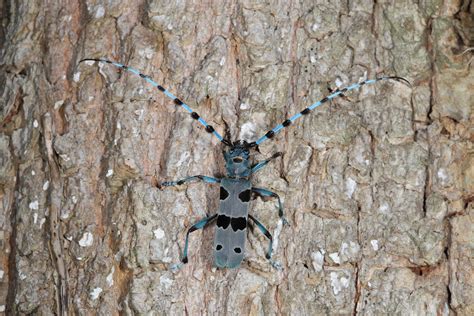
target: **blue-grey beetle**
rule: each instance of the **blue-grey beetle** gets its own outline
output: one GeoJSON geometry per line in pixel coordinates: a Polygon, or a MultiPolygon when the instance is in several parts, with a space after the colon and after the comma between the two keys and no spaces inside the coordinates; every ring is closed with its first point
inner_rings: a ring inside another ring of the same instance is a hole
{"type": "Polygon", "coordinates": [[[281,154],[277,153],[271,157],[258,163],[252,164],[250,160],[250,150],[255,149],[264,141],[272,138],[282,129],[290,125],[301,116],[306,115],[320,105],[327,102],[336,97],[367,84],[371,84],[381,80],[395,80],[411,85],[406,79],[395,76],[386,76],[360,82],[336,91],[291,117],[286,119],[254,142],[238,141],[233,142],[221,136],[218,132],[187,105],[148,76],[135,69],[119,63],[104,59],[96,59],[88,58],[80,61],[95,61],[110,64],[139,76],[154,86],[172,100],[175,104],[180,106],[190,113],[191,117],[203,125],[206,131],[214,135],[221,142],[230,148],[224,152],[227,174],[224,178],[220,178],[198,175],[175,181],[163,182],[160,186],[172,186],[181,185],[189,181],[198,180],[208,183],[220,184],[220,205],[218,213],[200,220],[188,229],[181,261],[184,264],[188,262],[188,246],[189,234],[194,231],[203,228],[212,221],[216,221],[216,229],[214,243],[214,261],[216,266],[222,268],[234,268],[239,266],[244,256],[247,224],[249,219],[254,222],[259,229],[269,240],[269,245],[266,257],[275,267],[279,266],[271,260],[272,252],[272,235],[256,218],[249,214],[248,207],[252,195],[277,198],[279,216],[286,225],[288,223],[284,216],[282,204],[280,198],[277,194],[266,189],[253,187],[250,180],[251,176],[281,154]]]}

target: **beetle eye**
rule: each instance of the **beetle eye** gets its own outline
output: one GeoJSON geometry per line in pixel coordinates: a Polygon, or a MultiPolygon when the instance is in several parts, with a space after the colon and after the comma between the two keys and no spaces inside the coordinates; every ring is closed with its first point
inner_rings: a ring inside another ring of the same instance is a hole
{"type": "Polygon", "coordinates": [[[240,157],[235,157],[234,159],[233,157],[233,162],[238,163],[240,163],[244,160],[240,157]]]}

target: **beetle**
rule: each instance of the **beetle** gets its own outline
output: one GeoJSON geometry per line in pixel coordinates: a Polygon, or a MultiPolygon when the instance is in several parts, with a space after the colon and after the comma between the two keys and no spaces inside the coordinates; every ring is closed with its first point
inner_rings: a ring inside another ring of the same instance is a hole
{"type": "Polygon", "coordinates": [[[205,130],[216,137],[223,145],[230,148],[223,151],[227,174],[224,178],[218,178],[200,175],[190,176],[180,180],[163,182],[158,186],[165,187],[179,186],[192,181],[201,181],[205,183],[220,185],[220,207],[216,214],[203,218],[190,227],[187,232],[181,261],[182,265],[188,263],[188,248],[189,236],[193,232],[202,228],[216,220],[216,228],[214,240],[214,264],[220,268],[237,268],[244,258],[247,225],[250,219],[269,240],[269,244],[266,257],[275,268],[279,268],[279,264],[272,260],[272,236],[268,229],[257,219],[249,213],[249,203],[252,195],[275,198],[278,203],[278,215],[285,225],[289,223],[285,218],[282,204],[279,195],[267,189],[254,187],[251,182],[251,176],[265,166],[274,159],[280,157],[283,153],[277,152],[268,159],[252,164],[251,160],[251,150],[258,150],[258,145],[265,141],[274,137],[278,132],[292,124],[295,120],[310,113],[317,107],[349,91],[383,80],[394,80],[410,85],[406,79],[396,76],[385,76],[356,83],[334,92],[292,116],[286,119],[255,141],[249,142],[242,140],[232,141],[223,137],[196,112],[186,104],[148,76],[133,68],[107,59],[88,58],[82,59],[79,63],[89,61],[106,63],[127,71],[139,76],[155,87],[169,98],[177,105],[182,107],[185,111],[189,112],[192,118],[204,126],[205,130]]]}

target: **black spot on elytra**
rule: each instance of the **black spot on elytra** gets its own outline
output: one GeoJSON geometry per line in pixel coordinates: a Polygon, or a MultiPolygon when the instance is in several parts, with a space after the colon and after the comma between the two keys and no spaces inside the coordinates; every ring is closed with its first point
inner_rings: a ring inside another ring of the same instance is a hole
{"type": "Polygon", "coordinates": [[[220,200],[225,200],[229,195],[229,194],[227,190],[221,186],[220,189],[220,200]]]}
{"type": "Polygon", "coordinates": [[[164,92],[165,90],[165,88],[164,88],[160,85],[157,86],[157,87],[160,91],[164,92]]]}
{"type": "Polygon", "coordinates": [[[191,115],[192,118],[196,120],[200,118],[198,117],[200,117],[198,113],[194,112],[192,112],[191,115]]]}
{"type": "Polygon", "coordinates": [[[244,191],[242,191],[239,195],[239,199],[243,202],[249,202],[250,200],[251,195],[251,191],[248,189],[244,191]]]}
{"type": "Polygon", "coordinates": [[[242,252],[241,248],[237,247],[235,249],[234,247],[234,252],[236,253],[240,253],[239,254],[242,252]]]}
{"type": "Polygon", "coordinates": [[[217,227],[220,227],[226,230],[229,225],[231,220],[230,217],[229,217],[225,215],[219,215],[217,219],[217,224],[216,222],[217,227]]]}
{"type": "Polygon", "coordinates": [[[174,99],[174,103],[178,105],[182,105],[183,103],[180,99],[176,98],[174,99]]]}
{"type": "Polygon", "coordinates": [[[231,221],[231,226],[234,232],[236,232],[239,230],[245,230],[247,225],[247,221],[245,217],[239,217],[237,218],[232,218],[231,221]]]}
{"type": "Polygon", "coordinates": [[[218,251],[222,249],[222,245],[218,244],[216,247],[217,252],[218,251]]]}
{"type": "Polygon", "coordinates": [[[324,103],[328,101],[329,100],[328,97],[326,97],[322,99],[321,102],[322,103],[324,103]]]}

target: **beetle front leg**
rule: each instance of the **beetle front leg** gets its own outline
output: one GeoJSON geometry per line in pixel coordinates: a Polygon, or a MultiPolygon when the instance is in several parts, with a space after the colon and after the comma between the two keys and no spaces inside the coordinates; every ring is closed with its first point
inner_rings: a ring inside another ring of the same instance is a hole
{"type": "Polygon", "coordinates": [[[216,183],[220,183],[221,179],[207,176],[200,175],[196,175],[194,176],[190,176],[180,180],[172,181],[166,181],[159,184],[159,186],[169,187],[172,186],[176,186],[184,184],[191,181],[196,180],[202,181],[206,183],[214,184],[216,183]]]}
{"type": "Polygon", "coordinates": [[[278,214],[281,219],[282,219],[283,223],[289,225],[289,223],[284,216],[283,206],[282,205],[279,195],[273,192],[266,189],[260,188],[252,187],[252,192],[253,192],[260,196],[268,197],[272,197],[277,198],[278,204],[278,214]]]}
{"type": "Polygon", "coordinates": [[[252,167],[251,172],[252,174],[256,172],[261,169],[274,159],[279,157],[283,155],[282,154],[281,152],[277,152],[269,158],[264,160],[260,162],[259,162],[253,166],[252,167]]]}

